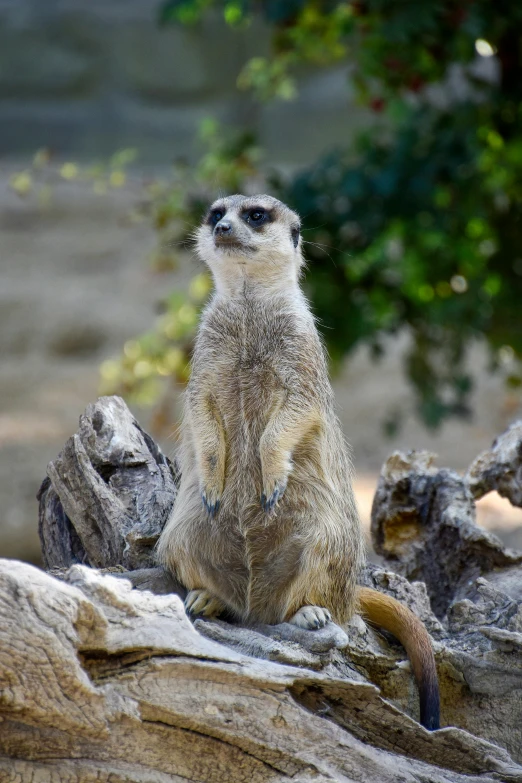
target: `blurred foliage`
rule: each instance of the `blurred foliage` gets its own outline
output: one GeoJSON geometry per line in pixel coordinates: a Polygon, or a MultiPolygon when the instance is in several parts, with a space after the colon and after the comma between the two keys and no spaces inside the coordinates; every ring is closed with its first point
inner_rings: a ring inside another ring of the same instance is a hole
{"type": "Polygon", "coordinates": [[[428,425],[436,426],[448,415],[466,413],[472,379],[465,365],[466,348],[479,336],[485,335],[492,350],[492,361],[509,369],[510,386],[521,385],[520,373],[514,358],[522,358],[522,331],[517,315],[522,293],[521,226],[522,208],[522,137],[501,138],[493,125],[489,106],[468,104],[450,112],[434,112],[430,107],[420,106],[404,121],[390,142],[367,142],[359,160],[354,161],[345,152],[332,153],[287,184],[281,183],[279,194],[318,228],[306,232],[309,269],[307,280],[334,362],[361,342],[369,343],[376,357],[383,352],[383,337],[408,326],[413,341],[406,357],[406,373],[417,391],[419,412],[428,425]]]}
{"type": "MultiPolygon", "coordinates": [[[[211,118],[201,123],[199,135],[205,152],[196,167],[189,167],[181,161],[175,164],[167,179],[150,178],[139,186],[140,201],[129,217],[133,222],[147,220],[153,227],[159,240],[149,260],[152,271],[160,274],[173,271],[178,267],[180,252],[191,250],[191,234],[211,199],[222,193],[238,192],[245,189],[254,190],[259,177],[258,167],[260,152],[251,133],[226,134],[211,118]]],[[[190,354],[200,311],[213,286],[207,270],[193,276],[187,291],[173,291],[160,302],[158,319],[150,331],[126,342],[120,357],[103,361],[101,368],[101,394],[118,393],[139,404],[147,406],[158,403],[153,420],[153,426],[157,432],[172,425],[168,395],[169,390],[188,380],[190,354]]],[[[128,166],[136,160],[136,149],[118,150],[108,161],[85,165],[70,161],[56,162],[50,150],[41,148],[34,156],[30,165],[12,175],[9,183],[11,188],[20,198],[30,199],[44,209],[51,206],[55,189],[63,183],[89,185],[98,196],[110,196],[111,190],[123,187],[129,179],[128,166]]]]}
{"type": "MultiPolygon", "coordinates": [[[[120,358],[105,361],[100,368],[102,380],[102,394],[119,393],[141,405],[149,405],[158,401],[164,391],[162,381],[168,379],[169,385],[187,382],[189,374],[189,358],[201,306],[208,295],[211,287],[209,274],[203,273],[194,277],[190,285],[188,293],[174,292],[162,302],[162,312],[152,330],[132,340],[126,341],[120,358]]],[[[163,413],[160,405],[154,421],[155,429],[162,429],[163,413]]],[[[171,420],[164,423],[170,426],[171,420]]]]}
{"type": "MultiPolygon", "coordinates": [[[[214,120],[205,120],[200,127],[200,139],[206,150],[196,167],[188,167],[181,162],[175,164],[170,178],[163,180],[155,179],[148,183],[145,190],[146,197],[140,211],[152,224],[158,236],[158,244],[152,260],[152,268],[158,272],[168,272],[178,268],[179,252],[191,249],[191,236],[210,200],[220,193],[238,192],[252,187],[258,172],[260,153],[250,133],[225,134],[214,120]]],[[[192,279],[187,292],[176,291],[165,297],[160,306],[161,311],[151,331],[127,342],[120,357],[106,361],[101,365],[102,394],[118,393],[139,404],[150,405],[159,402],[153,421],[153,427],[158,430],[171,425],[168,394],[171,388],[188,381],[190,355],[201,308],[208,297],[212,286],[209,271],[203,271],[192,279]]]]}
{"type": "MultiPolygon", "coordinates": [[[[478,338],[485,338],[491,350],[491,369],[501,369],[512,390],[521,387],[522,329],[518,316],[522,284],[522,5],[502,0],[494,4],[481,0],[373,0],[349,2],[214,0],[168,0],[161,5],[162,22],[196,23],[211,8],[239,31],[260,13],[273,30],[270,58],[253,57],[238,76],[238,86],[251,88],[260,99],[292,98],[297,91],[296,74],[301,65],[320,66],[346,61],[359,101],[374,110],[375,124],[351,148],[332,151],[292,178],[268,177],[270,189],[304,216],[306,253],[310,263],[305,280],[334,364],[360,344],[368,344],[376,358],[384,353],[386,336],[407,328],[412,338],[405,360],[405,372],[416,393],[418,412],[428,425],[436,428],[447,416],[467,414],[472,381],[467,351],[478,338]]],[[[400,413],[390,413],[386,425],[391,432],[400,413]]]]}
{"type": "Polygon", "coordinates": [[[34,198],[41,207],[45,208],[52,202],[53,188],[60,182],[73,182],[90,183],[94,192],[99,195],[106,195],[111,189],[123,187],[126,183],[127,177],[126,168],[136,160],[137,151],[130,148],[119,150],[106,162],[100,162],[87,166],[83,166],[71,161],[55,164],[51,151],[45,147],[36,152],[30,165],[21,171],[15,172],[11,177],[9,182],[10,188],[23,198],[29,197],[34,198]]]}

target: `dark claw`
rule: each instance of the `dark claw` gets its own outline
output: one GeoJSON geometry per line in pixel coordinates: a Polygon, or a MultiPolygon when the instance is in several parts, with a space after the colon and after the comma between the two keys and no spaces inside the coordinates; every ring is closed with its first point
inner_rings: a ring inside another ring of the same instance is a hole
{"type": "Polygon", "coordinates": [[[276,492],[275,491],[269,500],[263,492],[260,499],[262,508],[265,512],[269,512],[273,506],[275,501],[274,498],[276,494],[276,492]]]}
{"type": "Polygon", "coordinates": [[[260,499],[263,510],[268,514],[274,508],[277,502],[282,496],[285,490],[285,487],[276,486],[275,490],[268,499],[263,492],[260,499]]]}
{"type": "Polygon", "coordinates": [[[219,498],[214,504],[209,503],[206,498],[205,493],[202,493],[201,496],[204,506],[208,513],[210,518],[212,518],[218,513],[220,506],[220,502],[219,498]]]}

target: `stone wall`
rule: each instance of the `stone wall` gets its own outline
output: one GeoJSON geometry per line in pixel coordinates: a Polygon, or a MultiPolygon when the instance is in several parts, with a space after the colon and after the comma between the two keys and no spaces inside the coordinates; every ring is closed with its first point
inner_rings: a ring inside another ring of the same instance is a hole
{"type": "Polygon", "coordinates": [[[182,155],[195,156],[194,134],[201,120],[210,115],[224,123],[256,130],[270,157],[286,163],[305,161],[324,149],[346,140],[346,129],[353,130],[365,121],[365,113],[351,104],[346,68],[331,69],[303,78],[301,95],[295,102],[263,105],[236,89],[236,78],[243,64],[251,57],[267,53],[270,35],[260,20],[242,31],[231,31],[218,16],[191,27],[157,25],[158,0],[0,0],[0,156],[31,154],[42,145],[52,147],[60,157],[77,156],[84,158],[109,155],[116,149],[130,146],[139,148],[141,162],[165,163],[182,155]]]}

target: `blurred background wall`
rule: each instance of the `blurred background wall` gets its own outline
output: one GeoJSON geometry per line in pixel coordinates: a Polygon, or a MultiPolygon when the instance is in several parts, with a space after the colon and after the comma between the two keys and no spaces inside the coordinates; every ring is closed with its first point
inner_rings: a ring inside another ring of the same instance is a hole
{"type": "MultiPolygon", "coordinates": [[[[155,4],[145,0],[0,0],[0,555],[39,562],[36,494],[49,462],[75,430],[80,413],[98,395],[100,362],[119,353],[123,344],[152,325],[165,290],[185,288],[198,266],[190,253],[182,254],[178,267],[158,275],[150,264],[157,238],[149,222],[132,219],[148,181],[181,157],[193,162],[199,154],[197,127],[209,115],[228,125],[254,130],[269,162],[288,170],[302,165],[373,123],[370,111],[355,104],[346,65],[300,73],[300,93],[294,102],[261,103],[236,88],[237,74],[247,57],[268,52],[269,33],[261,19],[238,34],[215,15],[196,27],[158,27],[155,4]],[[89,181],[65,181],[59,174],[64,162],[104,160],[125,146],[138,149],[138,157],[122,183],[98,193],[89,181]],[[51,195],[43,206],[32,194],[10,186],[42,147],[50,150],[51,195]]],[[[447,422],[434,435],[412,416],[392,438],[383,436],[382,414],[394,405],[409,406],[411,392],[402,374],[402,350],[406,335],[388,339],[384,360],[374,365],[366,348],[360,348],[334,379],[344,429],[354,448],[358,480],[356,489],[363,514],[367,521],[380,464],[393,449],[430,448],[440,455],[439,463],[463,470],[521,410],[519,397],[507,392],[500,379],[487,374],[485,353],[478,344],[470,359],[478,371],[473,419],[447,422]]],[[[497,499],[485,498],[481,519],[511,543],[522,546],[519,513],[497,499]]],[[[146,426],[152,425],[150,410],[133,408],[146,426]]],[[[174,448],[174,438],[163,433],[160,438],[166,451],[174,448]]]]}
{"type": "Polygon", "coordinates": [[[331,146],[345,142],[347,129],[352,131],[361,126],[368,112],[354,106],[347,91],[346,65],[314,74],[304,81],[298,99],[289,103],[260,103],[235,87],[238,73],[248,58],[269,52],[269,33],[261,18],[240,33],[229,28],[217,13],[206,18],[196,27],[158,26],[158,4],[149,0],[0,0],[0,153],[4,157],[33,154],[38,147],[49,146],[62,156],[86,159],[106,156],[123,147],[138,147],[142,165],[155,164],[163,166],[181,156],[194,157],[198,150],[193,140],[199,123],[210,115],[223,123],[254,128],[270,159],[283,164],[302,163],[331,146]],[[321,123],[310,120],[310,108],[321,112],[321,123]]]}

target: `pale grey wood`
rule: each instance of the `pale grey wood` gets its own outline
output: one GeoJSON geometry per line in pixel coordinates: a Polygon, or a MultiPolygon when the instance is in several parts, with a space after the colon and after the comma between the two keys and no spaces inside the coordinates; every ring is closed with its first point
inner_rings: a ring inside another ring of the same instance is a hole
{"type": "Polygon", "coordinates": [[[161,452],[150,436],[143,431],[120,397],[103,397],[89,406],[81,417],[79,431],[68,440],[59,456],[48,465],[48,480],[44,481],[39,495],[40,505],[39,527],[45,565],[49,568],[66,567],[77,561],[103,568],[122,564],[131,569],[154,566],[153,549],[174,502],[179,478],[175,467],[161,452]]]}
{"type": "Polygon", "coordinates": [[[424,451],[406,453],[394,452],[383,466],[373,504],[371,529],[374,546],[377,552],[385,557],[390,567],[410,579],[420,579],[425,582],[434,612],[440,618],[444,617],[453,600],[474,592],[475,581],[478,577],[522,564],[522,554],[506,549],[498,537],[476,526],[475,500],[467,477],[462,477],[454,471],[435,466],[435,455],[424,451]]]}
{"type": "MultiPolygon", "coordinates": [[[[343,630],[331,624],[317,634],[286,625],[245,628],[223,620],[190,622],[183,610],[184,589],[154,563],[154,545],[174,500],[179,476],[118,398],[101,398],[81,417],[79,430],[51,464],[40,494],[40,530],[45,560],[59,579],[18,563],[0,561],[0,776],[17,783],[45,781],[133,781],[150,783],[264,781],[456,781],[522,780],[522,555],[505,550],[499,540],[476,527],[474,504],[485,470],[472,467],[466,478],[436,466],[430,453],[393,454],[383,468],[373,510],[373,542],[386,559],[384,567],[368,566],[360,580],[405,602],[423,621],[433,637],[441,688],[442,731],[430,734],[417,723],[418,698],[403,648],[356,617],[343,630]]],[[[512,500],[517,498],[516,451],[510,445],[489,453],[487,475],[508,476],[512,500]],[[494,468],[497,454],[504,467],[494,468]]]]}
{"type": "Polygon", "coordinates": [[[431,734],[381,696],[375,686],[358,678],[253,658],[202,636],[192,627],[179,598],[132,590],[131,583],[83,566],[73,566],[61,582],[27,564],[0,560],[0,677],[3,687],[0,709],[0,779],[31,783],[47,781],[134,781],[142,783],[277,781],[336,781],[466,783],[522,780],[522,769],[505,750],[462,729],[448,728],[431,734]]]}
{"type": "Polygon", "coordinates": [[[495,489],[502,496],[508,498],[514,506],[522,507],[522,421],[515,421],[506,431],[496,438],[490,449],[483,452],[474,460],[469,469],[466,478],[471,491],[475,499],[480,497],[495,489]]]}

